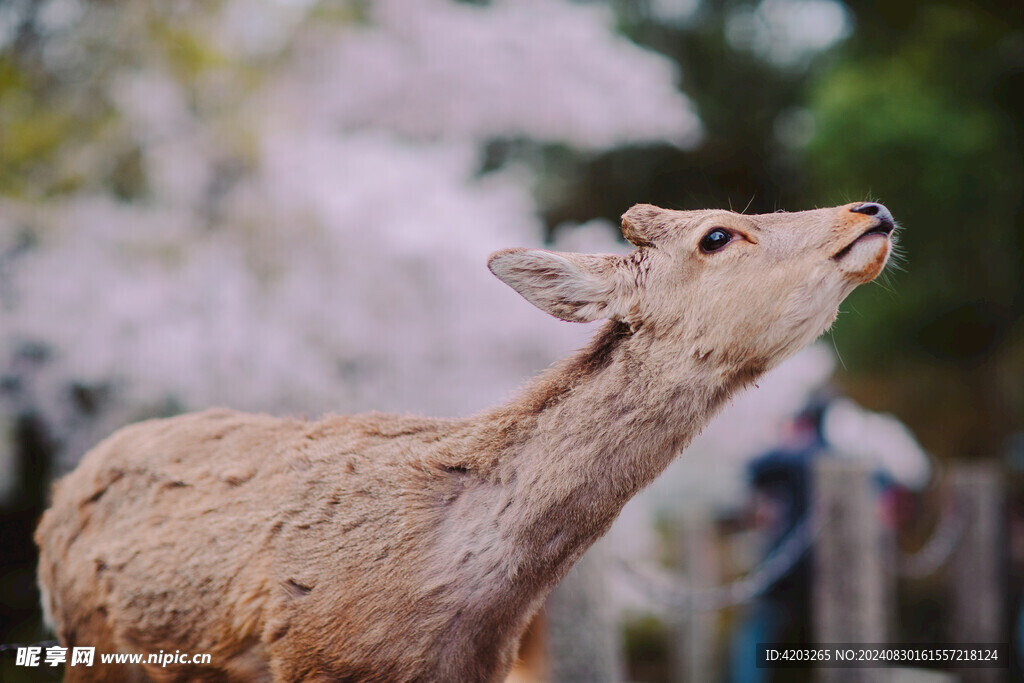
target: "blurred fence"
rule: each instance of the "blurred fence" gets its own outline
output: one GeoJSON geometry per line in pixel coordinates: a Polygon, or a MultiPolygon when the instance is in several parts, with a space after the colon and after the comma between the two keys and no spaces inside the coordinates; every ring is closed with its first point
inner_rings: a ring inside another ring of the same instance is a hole
{"type": "MultiPolygon", "coordinates": [[[[825,457],[813,461],[814,492],[812,509],[748,574],[734,581],[722,582],[716,530],[710,517],[688,516],[672,526],[678,557],[671,558],[676,570],[637,561],[616,560],[591,563],[584,574],[571,574],[557,591],[574,594],[575,601],[556,595],[547,605],[546,627],[534,630],[532,639],[547,638],[542,664],[523,662],[514,680],[601,681],[624,680],[627,670],[620,651],[613,656],[578,658],[585,645],[571,644],[594,634],[604,642],[617,623],[595,623],[595,619],[615,619],[609,609],[581,609],[580,598],[607,601],[605,588],[611,579],[626,581],[668,616],[670,680],[679,681],[713,681],[726,679],[715,647],[720,644],[725,609],[752,606],[802,559],[811,558],[809,643],[906,643],[897,618],[900,586],[922,582],[943,587],[941,598],[946,607],[942,636],[944,643],[1008,643],[1007,580],[1004,569],[1006,539],[1003,483],[998,468],[983,464],[959,464],[950,468],[943,484],[941,509],[927,540],[914,553],[900,550],[895,533],[883,514],[874,473],[857,459],[825,457]],[[608,576],[594,576],[599,563],[608,576]],[[574,615],[560,613],[570,605],[574,615]],[[573,618],[586,611],[586,620],[573,618]]],[[[864,681],[935,681],[991,682],[1009,680],[1011,668],[959,668],[954,675],[929,666],[928,671],[907,666],[878,668],[820,668],[810,678],[829,683],[864,681]]]]}

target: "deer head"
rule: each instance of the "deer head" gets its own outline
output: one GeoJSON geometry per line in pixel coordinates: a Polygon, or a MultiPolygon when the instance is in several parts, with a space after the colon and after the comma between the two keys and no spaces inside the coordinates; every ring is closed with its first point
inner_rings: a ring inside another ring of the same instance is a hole
{"type": "Polygon", "coordinates": [[[638,341],[642,337],[671,352],[718,365],[725,376],[760,373],[820,335],[835,320],[840,302],[857,286],[879,275],[891,253],[894,222],[887,208],[878,203],[855,203],[839,207],[790,213],[744,215],[722,210],[678,211],[636,204],[622,216],[623,235],[638,248],[626,256],[574,254],[531,249],[508,249],[492,254],[488,265],[494,274],[537,307],[563,320],[581,322],[605,318],[626,322],[638,341]]]}

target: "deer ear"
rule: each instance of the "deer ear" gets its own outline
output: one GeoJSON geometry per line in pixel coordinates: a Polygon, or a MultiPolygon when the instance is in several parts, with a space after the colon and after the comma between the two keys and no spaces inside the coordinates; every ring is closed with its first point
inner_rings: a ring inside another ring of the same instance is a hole
{"type": "Polygon", "coordinates": [[[621,275],[624,260],[621,256],[566,253],[520,248],[499,251],[489,256],[488,267],[496,276],[541,310],[563,320],[573,322],[588,322],[602,318],[621,319],[625,317],[624,290],[628,282],[621,275]]]}
{"type": "Polygon", "coordinates": [[[668,234],[673,225],[672,212],[649,204],[636,204],[623,214],[621,218],[622,232],[624,237],[637,247],[648,247],[653,246],[668,234]]]}

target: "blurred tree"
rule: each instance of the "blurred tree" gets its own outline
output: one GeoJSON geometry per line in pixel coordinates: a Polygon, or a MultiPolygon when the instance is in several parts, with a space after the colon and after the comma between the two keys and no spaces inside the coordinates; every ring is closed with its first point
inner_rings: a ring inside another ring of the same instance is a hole
{"type": "MultiPolygon", "coordinates": [[[[548,150],[548,168],[559,191],[546,202],[546,217],[550,225],[602,216],[614,221],[633,203],[647,202],[678,209],[725,207],[759,213],[790,206],[804,195],[802,173],[796,158],[780,144],[776,131],[799,100],[808,76],[809,61],[779,67],[754,49],[742,24],[756,9],[759,3],[745,0],[712,0],[680,4],[673,14],[664,8],[667,2],[621,0],[616,3],[622,30],[637,42],[669,56],[681,67],[680,87],[690,98],[703,126],[703,140],[688,149],[667,145],[622,148],[598,155],[574,156],[569,150],[548,150]]],[[[633,106],[644,107],[652,103],[636,102],[633,106]]]]}
{"type": "Polygon", "coordinates": [[[1024,187],[1024,13],[1010,5],[952,0],[946,2],[839,0],[625,0],[615,3],[624,33],[672,58],[681,68],[680,88],[692,99],[705,137],[693,147],[627,147],[587,156],[563,147],[545,149],[546,173],[539,192],[550,230],[599,215],[614,221],[627,205],[640,201],[681,209],[719,206],[754,212],[821,206],[871,198],[887,202],[903,225],[901,258],[878,287],[860,289],[845,306],[833,339],[847,368],[842,381],[863,404],[890,411],[908,421],[931,451],[949,457],[997,456],[1006,436],[1024,425],[1024,323],[1024,214],[1020,210],[1024,187]]]}
{"type": "Polygon", "coordinates": [[[1021,427],[1021,394],[1024,291],[1024,214],[1020,213],[1024,176],[1024,15],[1018,7],[970,2],[851,2],[859,28],[831,69],[809,85],[809,105],[815,116],[816,131],[806,151],[813,192],[824,201],[846,201],[862,197],[865,191],[888,204],[907,229],[900,235],[907,273],[894,273],[893,296],[882,296],[877,290],[857,293],[848,305],[855,314],[841,318],[835,340],[852,369],[864,373],[853,385],[865,401],[895,411],[913,423],[928,448],[954,457],[995,456],[1008,433],[1021,427]]]}
{"type": "Polygon", "coordinates": [[[38,622],[25,621],[33,607],[31,530],[43,506],[44,469],[15,466],[28,461],[61,474],[104,435],[129,421],[221,404],[271,412],[318,414],[327,409],[466,414],[505,397],[526,377],[579,343],[583,330],[545,319],[504,288],[483,266],[483,255],[499,248],[540,243],[542,229],[530,191],[532,166],[476,177],[477,155],[491,138],[534,140],[598,151],[633,142],[688,138],[699,127],[686,98],[674,88],[670,60],[632,44],[618,33],[609,8],[568,1],[457,3],[446,0],[294,0],[109,3],[101,0],[13,0],[0,3],[0,526],[15,549],[0,560],[0,595],[21,595],[17,602],[0,599],[0,641],[37,638],[38,622]],[[655,110],[620,106],[633,100],[659,102],[655,110]]]}

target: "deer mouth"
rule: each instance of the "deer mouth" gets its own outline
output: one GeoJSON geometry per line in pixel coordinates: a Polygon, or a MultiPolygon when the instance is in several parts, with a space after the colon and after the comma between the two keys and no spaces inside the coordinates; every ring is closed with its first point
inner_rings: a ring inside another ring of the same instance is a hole
{"type": "Polygon", "coordinates": [[[889,220],[881,219],[876,221],[875,225],[864,232],[851,242],[833,255],[832,259],[838,261],[848,254],[857,243],[867,239],[872,239],[876,236],[880,236],[884,239],[888,239],[891,235],[895,227],[894,223],[889,220]]]}

